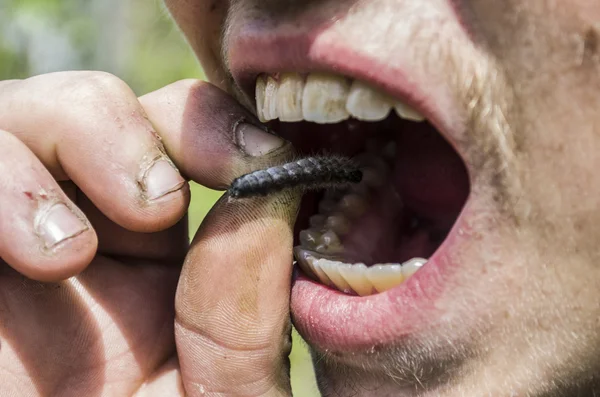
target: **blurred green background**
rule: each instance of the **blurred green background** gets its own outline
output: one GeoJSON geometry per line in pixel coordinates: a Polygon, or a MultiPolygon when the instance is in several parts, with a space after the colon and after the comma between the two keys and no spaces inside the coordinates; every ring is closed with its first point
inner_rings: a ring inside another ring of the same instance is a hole
{"type": "MultiPolygon", "coordinates": [[[[25,78],[29,76],[57,71],[74,70],[100,70],[112,73],[125,80],[139,96],[175,81],[186,78],[204,78],[201,69],[182,37],[171,21],[160,0],[0,0],[0,80],[25,78]]],[[[291,355],[292,369],[292,384],[294,396],[307,397],[319,396],[310,359],[303,341],[294,333],[294,347],[291,355]]],[[[193,184],[190,212],[190,230],[193,234],[208,211],[221,194],[193,184]]]]}

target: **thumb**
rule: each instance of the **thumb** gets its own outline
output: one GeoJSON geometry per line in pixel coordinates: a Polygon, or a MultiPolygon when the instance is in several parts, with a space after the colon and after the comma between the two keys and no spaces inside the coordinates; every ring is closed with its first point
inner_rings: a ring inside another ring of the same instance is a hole
{"type": "Polygon", "coordinates": [[[188,396],[291,396],[288,356],[291,348],[289,305],[292,265],[293,225],[299,205],[299,197],[291,192],[247,200],[229,200],[225,197],[219,201],[205,220],[192,243],[181,277],[176,300],[176,338],[184,385],[188,396]]]}

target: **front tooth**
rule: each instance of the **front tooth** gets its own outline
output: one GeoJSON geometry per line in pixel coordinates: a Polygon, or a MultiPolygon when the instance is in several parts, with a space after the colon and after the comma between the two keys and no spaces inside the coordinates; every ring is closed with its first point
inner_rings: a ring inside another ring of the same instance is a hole
{"type": "Polygon", "coordinates": [[[285,73],[281,75],[279,82],[279,87],[277,95],[278,109],[278,113],[280,121],[289,122],[297,122],[303,120],[302,105],[302,101],[304,90],[304,80],[298,73],[285,73]]]}
{"type": "Polygon", "coordinates": [[[351,115],[360,120],[367,121],[379,121],[385,119],[388,115],[392,107],[392,101],[387,95],[375,90],[362,82],[355,80],[351,88],[346,104],[346,109],[351,115]]]}
{"type": "Polygon", "coordinates": [[[376,290],[381,293],[393,288],[401,284],[405,280],[401,265],[397,264],[390,264],[388,265],[379,265],[373,266],[367,269],[366,276],[370,281],[376,290]]]}
{"type": "Polygon", "coordinates": [[[346,280],[341,276],[340,272],[340,268],[352,266],[341,262],[336,262],[325,259],[320,259],[315,262],[329,278],[334,285],[341,291],[348,293],[352,290],[350,286],[346,280]]]}
{"type": "Polygon", "coordinates": [[[426,259],[420,258],[414,258],[402,264],[402,272],[405,279],[409,278],[417,272],[427,261],[426,259]]]}
{"type": "Polygon", "coordinates": [[[367,269],[366,265],[362,264],[355,264],[350,266],[344,266],[339,268],[339,271],[342,276],[356,293],[361,296],[365,296],[373,294],[373,285],[370,280],[366,277],[367,269]]]}
{"type": "Polygon", "coordinates": [[[257,116],[262,123],[267,121],[264,116],[265,97],[266,85],[267,85],[265,76],[258,76],[256,83],[256,104],[257,116]]]}
{"type": "Polygon", "coordinates": [[[346,109],[346,103],[350,89],[350,85],[346,78],[339,76],[314,73],[308,76],[304,89],[302,104],[303,117],[306,121],[310,121],[318,123],[336,123],[348,119],[349,115],[346,109]]]}
{"type": "Polygon", "coordinates": [[[421,122],[425,120],[425,117],[412,108],[405,104],[401,102],[397,102],[394,106],[394,108],[398,116],[404,119],[417,122],[421,122]]]}
{"type": "Polygon", "coordinates": [[[278,94],[279,84],[274,78],[269,76],[266,81],[265,96],[265,100],[263,110],[263,116],[267,121],[277,119],[279,116],[277,107],[278,99],[278,94]]]}

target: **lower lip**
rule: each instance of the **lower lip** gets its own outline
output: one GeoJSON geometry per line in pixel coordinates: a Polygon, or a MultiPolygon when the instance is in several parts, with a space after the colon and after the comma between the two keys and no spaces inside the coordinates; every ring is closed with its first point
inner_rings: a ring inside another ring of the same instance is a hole
{"type": "Polygon", "coordinates": [[[291,304],[292,317],[296,328],[308,343],[315,349],[332,353],[357,352],[369,350],[375,346],[401,343],[403,338],[421,333],[431,328],[443,313],[436,307],[435,303],[448,286],[447,279],[458,270],[457,254],[461,245],[470,239],[472,232],[469,228],[469,219],[475,215],[469,208],[470,199],[447,238],[425,265],[411,278],[399,286],[384,293],[364,297],[350,296],[309,279],[301,273],[295,279],[292,287],[291,304]]]}

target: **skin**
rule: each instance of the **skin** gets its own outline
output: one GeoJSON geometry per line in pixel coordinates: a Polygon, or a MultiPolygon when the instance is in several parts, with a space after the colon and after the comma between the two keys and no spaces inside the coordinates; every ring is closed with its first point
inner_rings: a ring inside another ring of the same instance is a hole
{"type": "MultiPolygon", "coordinates": [[[[104,73],[68,73],[0,83],[0,184],[15,187],[0,192],[0,256],[6,261],[0,272],[0,389],[6,396],[130,396],[205,395],[290,396],[287,359],[289,343],[290,250],[297,197],[281,196],[244,203],[219,202],[188,247],[184,214],[190,195],[185,183],[158,200],[148,200],[138,178],[148,158],[168,159],[186,176],[212,188],[223,188],[235,177],[289,155],[288,145],[259,157],[246,154],[233,133],[236,121],[254,119],[242,106],[212,85],[193,81],[180,82],[137,99],[122,81],[104,73]],[[90,226],[83,232],[50,250],[36,249],[35,216],[49,199],[64,203],[90,226]]],[[[461,272],[450,279],[451,290],[437,300],[448,322],[378,347],[376,355],[340,351],[331,356],[314,345],[318,378],[324,395],[385,396],[591,396],[600,389],[599,271],[597,253],[599,183],[595,182],[600,126],[595,97],[600,81],[600,5],[591,1],[462,0],[454,2],[455,11],[467,28],[461,28],[455,18],[444,27],[458,39],[423,70],[433,83],[443,83],[456,112],[450,137],[469,168],[480,233],[457,253],[461,272]]],[[[352,32],[373,31],[372,16],[403,22],[407,3],[401,0],[316,2],[239,0],[230,2],[171,0],[167,4],[214,83],[251,109],[251,103],[232,79],[227,34],[254,16],[274,24],[303,17],[326,21],[334,13],[339,21],[328,32],[351,45],[372,44],[371,59],[392,65],[398,56],[396,36],[388,34],[373,44],[352,40],[352,32]]],[[[428,48],[433,39],[425,34],[413,48],[428,48]]],[[[429,1],[423,6],[448,11],[446,3],[429,1]]],[[[414,66],[425,60],[415,51],[414,66]]]]}

